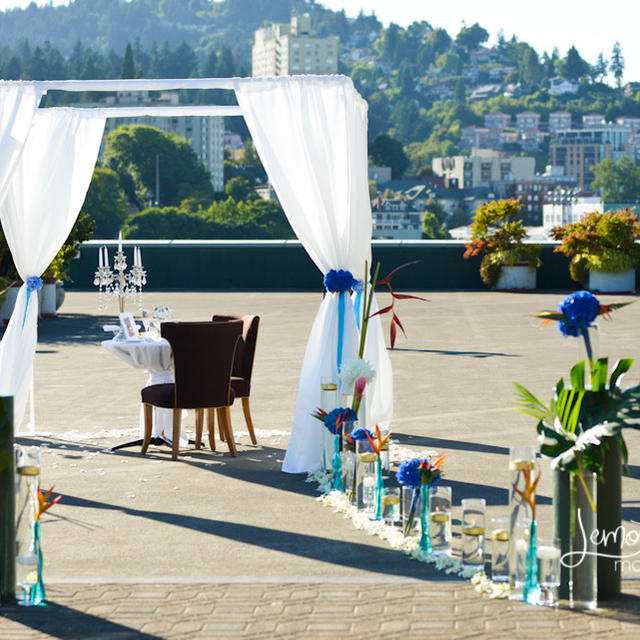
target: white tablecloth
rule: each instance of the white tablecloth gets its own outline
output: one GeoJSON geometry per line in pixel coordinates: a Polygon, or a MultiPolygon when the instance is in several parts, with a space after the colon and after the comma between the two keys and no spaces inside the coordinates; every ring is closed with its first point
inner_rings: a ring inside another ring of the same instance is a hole
{"type": "MultiPolygon", "coordinates": [[[[104,348],[133,367],[146,370],[149,376],[145,386],[164,383],[171,383],[175,381],[173,360],[170,344],[166,339],[160,338],[158,339],[142,339],[138,341],[124,341],[106,340],[101,343],[104,348]]],[[[152,436],[157,437],[163,436],[167,441],[172,441],[172,410],[154,407],[153,412],[153,427],[152,436]]],[[[139,420],[140,432],[140,437],[144,438],[144,411],[141,403],[139,420]]],[[[188,445],[188,440],[183,430],[181,430],[181,446],[188,445]]]]}

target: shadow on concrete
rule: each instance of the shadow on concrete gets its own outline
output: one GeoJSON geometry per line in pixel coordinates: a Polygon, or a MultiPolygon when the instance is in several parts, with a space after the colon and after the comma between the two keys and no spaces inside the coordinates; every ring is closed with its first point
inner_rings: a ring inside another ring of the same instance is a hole
{"type": "Polygon", "coordinates": [[[263,548],[310,559],[373,573],[424,580],[429,579],[456,579],[455,575],[449,578],[436,570],[434,566],[416,562],[392,549],[331,538],[232,522],[165,512],[151,511],[93,501],[89,504],[84,498],[63,494],[61,503],[71,507],[114,510],[135,517],[139,517],[263,548]]]}
{"type": "Polygon", "coordinates": [[[518,358],[523,356],[516,354],[510,354],[498,352],[466,351],[443,350],[407,348],[395,347],[392,351],[405,352],[428,353],[443,355],[466,356],[477,358],[500,357],[518,358]]]}
{"type": "Polygon", "coordinates": [[[401,433],[393,431],[393,439],[400,444],[431,448],[439,450],[444,448],[448,449],[461,450],[502,455],[509,455],[509,448],[486,444],[424,436],[419,436],[401,433]]]}
{"type": "MultiPolygon", "coordinates": [[[[231,458],[226,449],[226,444],[218,442],[218,447],[223,453],[212,452],[208,449],[181,449],[177,462],[171,461],[171,448],[151,446],[144,458],[140,453],[140,447],[133,447],[116,451],[109,455],[152,461],[160,460],[167,464],[186,464],[231,478],[261,485],[276,489],[314,497],[318,495],[315,484],[305,482],[307,474],[286,474],[281,471],[281,464],[278,460],[284,457],[284,450],[266,446],[253,449],[241,447],[236,458],[231,458]],[[224,465],[216,464],[223,461],[224,465]]],[[[108,446],[72,441],[66,441],[60,438],[55,439],[19,436],[15,440],[17,444],[35,446],[46,445],[49,450],[54,450],[69,460],[81,460],[87,452],[105,451],[108,446]]]]}
{"type": "Polygon", "coordinates": [[[21,607],[15,604],[0,606],[0,618],[6,618],[51,637],[63,640],[86,640],[90,638],[94,640],[106,639],[131,640],[161,640],[160,636],[144,633],[131,627],[117,623],[49,601],[45,607],[21,607]]]}
{"type": "MultiPolygon", "coordinates": [[[[93,343],[99,345],[100,341],[114,337],[111,333],[104,332],[103,325],[117,323],[117,317],[115,321],[113,314],[97,316],[88,314],[60,314],[39,323],[38,330],[38,345],[51,345],[67,343],[93,343]]],[[[39,353],[43,351],[38,349],[39,353]]]]}

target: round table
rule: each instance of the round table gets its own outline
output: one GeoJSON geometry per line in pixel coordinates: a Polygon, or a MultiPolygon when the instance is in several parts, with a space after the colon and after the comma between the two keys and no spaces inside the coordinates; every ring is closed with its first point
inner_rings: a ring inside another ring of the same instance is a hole
{"type": "MultiPolygon", "coordinates": [[[[173,358],[169,342],[163,338],[143,338],[139,340],[105,340],[101,342],[102,346],[111,353],[135,368],[146,370],[149,375],[145,386],[166,383],[171,383],[175,382],[173,358]]],[[[172,437],[173,411],[169,409],[153,407],[153,426],[152,437],[163,439],[171,443],[172,437]]],[[[144,412],[143,407],[141,403],[139,420],[140,438],[144,438],[144,412]]],[[[188,443],[188,439],[181,430],[180,445],[185,447],[188,443]]]]}

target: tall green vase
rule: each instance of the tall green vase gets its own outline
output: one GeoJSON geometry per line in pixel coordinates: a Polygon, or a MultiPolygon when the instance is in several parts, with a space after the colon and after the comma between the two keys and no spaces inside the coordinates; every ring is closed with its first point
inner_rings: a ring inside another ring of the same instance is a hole
{"type": "MultiPolygon", "coordinates": [[[[553,473],[553,537],[558,538],[560,544],[561,554],[561,558],[565,557],[571,550],[571,504],[570,481],[569,472],[556,469],[553,473]]],[[[569,600],[570,594],[570,579],[571,581],[570,569],[561,562],[560,581],[558,592],[559,599],[569,600]]]]}
{"type": "Polygon", "coordinates": [[[600,534],[598,548],[597,573],[598,600],[611,599],[621,594],[621,574],[618,561],[622,552],[621,545],[622,537],[619,533],[622,520],[622,470],[621,447],[619,437],[608,437],[603,443],[603,447],[606,452],[603,463],[603,481],[597,483],[597,527],[600,534]]]}

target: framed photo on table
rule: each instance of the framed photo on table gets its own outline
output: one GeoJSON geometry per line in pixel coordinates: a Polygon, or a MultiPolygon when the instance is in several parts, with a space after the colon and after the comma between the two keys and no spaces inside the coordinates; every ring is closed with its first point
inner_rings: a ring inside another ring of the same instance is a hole
{"type": "Polygon", "coordinates": [[[133,316],[131,312],[123,312],[119,314],[119,318],[121,329],[123,335],[126,340],[137,340],[139,339],[137,327],[133,316]]]}

